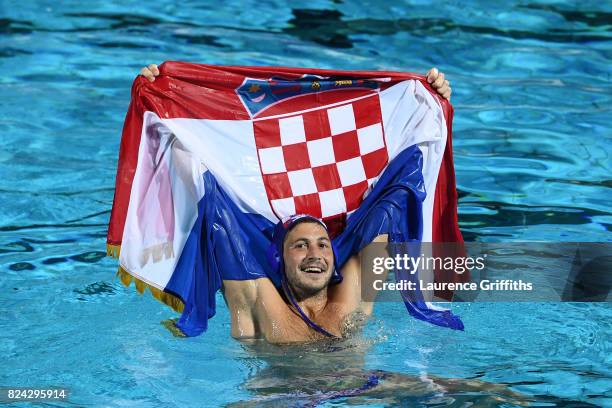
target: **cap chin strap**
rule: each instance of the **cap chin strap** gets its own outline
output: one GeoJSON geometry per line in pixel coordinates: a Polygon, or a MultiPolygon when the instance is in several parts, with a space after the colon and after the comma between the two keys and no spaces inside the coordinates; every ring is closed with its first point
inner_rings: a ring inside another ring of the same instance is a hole
{"type": "Polygon", "coordinates": [[[319,333],[329,338],[340,338],[332,334],[314,322],[306,315],[298,304],[288,283],[286,278],[283,278],[281,284],[286,296],[292,305],[296,310],[299,314],[303,321],[310,327],[319,333]]]}

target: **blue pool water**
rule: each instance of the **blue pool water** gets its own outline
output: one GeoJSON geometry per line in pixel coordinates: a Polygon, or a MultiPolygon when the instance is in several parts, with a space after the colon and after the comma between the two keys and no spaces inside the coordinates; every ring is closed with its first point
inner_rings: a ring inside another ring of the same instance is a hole
{"type": "Polygon", "coordinates": [[[122,122],[128,103],[131,82],[143,64],[168,60],[244,65],[279,65],[346,69],[425,70],[437,65],[453,84],[455,162],[460,200],[460,225],[467,241],[612,241],[611,187],[612,7],[596,1],[568,2],[447,2],[434,6],[418,1],[233,1],[227,2],[115,1],[4,1],[0,7],[0,272],[0,386],[67,386],[71,392],[69,406],[218,406],[249,400],[262,406],[422,405],[459,406],[470,399],[490,403],[494,390],[469,391],[464,383],[458,393],[426,390],[425,376],[470,379],[507,384],[511,389],[558,406],[612,406],[612,307],[606,303],[455,304],[452,309],[464,319],[466,332],[452,332],[412,320],[397,303],[379,304],[363,335],[342,344],[285,348],[244,345],[229,338],[229,315],[220,296],[218,313],[203,337],[175,339],[159,322],[176,316],[149,296],[140,296],[114,279],[116,261],[105,257],[105,235],[110,212],[122,122]],[[324,392],[333,386],[358,387],[365,382],[363,372],[395,372],[414,392],[396,390],[367,398],[332,398],[324,392]]]}

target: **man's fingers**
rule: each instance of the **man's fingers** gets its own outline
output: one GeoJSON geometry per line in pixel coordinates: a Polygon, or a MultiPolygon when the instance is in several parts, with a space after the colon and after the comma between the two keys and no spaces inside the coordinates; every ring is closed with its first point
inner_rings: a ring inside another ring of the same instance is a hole
{"type": "Polygon", "coordinates": [[[154,81],[156,76],[159,75],[159,71],[156,65],[155,64],[151,64],[151,65],[142,68],[139,74],[143,76],[147,79],[152,82],[154,81]]]}
{"type": "Polygon", "coordinates": [[[159,71],[158,66],[155,64],[152,64],[148,65],[149,70],[154,74],[152,75],[158,76],[160,72],[159,71]]]}
{"type": "Polygon", "coordinates": [[[437,93],[443,94],[448,90],[450,89],[450,85],[448,81],[445,81],[441,86],[436,89],[439,92],[437,93]]]}
{"type": "Polygon", "coordinates": [[[426,75],[427,76],[427,80],[430,84],[431,83],[437,79],[439,73],[437,69],[437,68],[433,67],[435,68],[431,68],[426,75]]]}
{"type": "Polygon", "coordinates": [[[446,95],[449,94],[450,94],[450,87],[444,85],[441,87],[436,89],[436,90],[438,93],[439,94],[446,98],[446,95]]]}
{"type": "Polygon", "coordinates": [[[449,81],[445,79],[444,73],[439,72],[437,68],[433,67],[427,72],[426,77],[427,80],[438,93],[446,99],[450,100],[450,96],[452,92],[449,81]]]}
{"type": "Polygon", "coordinates": [[[154,81],[155,77],[151,71],[147,68],[145,67],[144,69],[143,67],[140,73],[140,74],[150,81],[154,81]]]}
{"type": "Polygon", "coordinates": [[[437,88],[441,87],[444,83],[444,74],[442,73],[440,73],[436,80],[432,84],[433,88],[437,88]]]}

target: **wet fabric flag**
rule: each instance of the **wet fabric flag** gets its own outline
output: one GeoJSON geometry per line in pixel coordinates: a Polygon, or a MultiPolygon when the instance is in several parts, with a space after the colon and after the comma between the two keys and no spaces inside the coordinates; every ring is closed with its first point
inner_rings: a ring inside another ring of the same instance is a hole
{"type": "MultiPolygon", "coordinates": [[[[325,220],[336,247],[338,268],[380,234],[389,234],[392,241],[463,242],[457,223],[457,205],[451,143],[452,106],[430,89],[423,76],[417,74],[373,71],[341,71],[272,67],[236,67],[167,62],[160,66],[160,76],[152,83],[139,76],[135,81],[122,135],[114,199],[108,234],[108,253],[119,257],[121,279],[127,284],[134,279],[140,292],[148,287],[154,296],[182,313],[177,325],[185,335],[198,335],[207,329],[207,320],[215,314],[215,295],[224,279],[243,280],[267,277],[280,286],[280,277],[269,265],[266,256],[275,224],[284,217],[303,212],[325,220]]],[[[440,312],[426,302],[406,300],[406,308],[414,317],[445,327],[463,329],[460,320],[448,312],[440,312]]]]}

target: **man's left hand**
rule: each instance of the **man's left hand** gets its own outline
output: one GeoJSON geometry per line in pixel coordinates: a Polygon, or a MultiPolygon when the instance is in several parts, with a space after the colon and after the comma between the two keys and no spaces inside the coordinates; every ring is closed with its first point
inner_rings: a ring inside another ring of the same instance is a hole
{"type": "Polygon", "coordinates": [[[449,81],[445,79],[444,73],[439,72],[437,68],[434,67],[429,70],[426,75],[427,80],[438,93],[443,97],[450,101],[450,97],[452,92],[449,81]]]}

